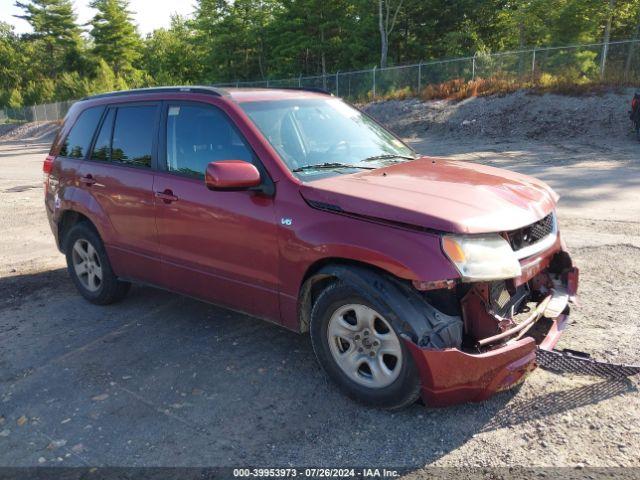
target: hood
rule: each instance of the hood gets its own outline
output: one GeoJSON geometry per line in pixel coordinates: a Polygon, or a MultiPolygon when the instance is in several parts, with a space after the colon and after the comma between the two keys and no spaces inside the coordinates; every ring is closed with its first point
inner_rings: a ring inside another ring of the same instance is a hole
{"type": "Polygon", "coordinates": [[[301,186],[301,194],[306,201],[332,205],[347,213],[452,233],[483,233],[515,230],[541,219],[553,210],[559,197],[552,189],[543,182],[531,177],[506,170],[472,163],[422,157],[417,160],[393,165],[373,170],[326,178],[306,183],[301,186]]]}

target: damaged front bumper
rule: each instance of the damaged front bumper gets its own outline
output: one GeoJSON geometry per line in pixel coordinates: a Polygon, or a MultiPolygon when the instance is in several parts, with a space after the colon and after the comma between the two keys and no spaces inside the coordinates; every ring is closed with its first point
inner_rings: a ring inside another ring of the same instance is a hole
{"type": "MultiPolygon", "coordinates": [[[[501,347],[484,353],[469,353],[456,349],[435,350],[422,348],[410,341],[405,340],[417,366],[421,380],[421,397],[428,406],[445,406],[459,403],[483,401],[496,393],[510,388],[521,382],[536,366],[536,351],[538,347],[533,337],[526,337],[512,343],[508,343],[501,347]]],[[[563,314],[554,320],[551,329],[539,347],[548,350],[552,350],[566,326],[569,316],[563,314]]]]}
{"type": "Polygon", "coordinates": [[[523,265],[523,275],[510,285],[513,299],[522,286],[527,286],[529,297],[535,288],[537,305],[523,310],[529,311],[524,321],[515,321],[511,318],[515,310],[511,304],[511,315],[499,315],[491,304],[491,286],[487,284],[474,286],[465,295],[461,302],[466,339],[466,343],[460,348],[435,349],[422,347],[407,338],[404,339],[418,369],[421,380],[421,393],[423,401],[430,406],[443,406],[466,402],[483,401],[496,393],[510,388],[522,382],[528,374],[537,367],[536,354],[538,349],[552,351],[568,323],[568,304],[575,301],[578,285],[578,269],[572,266],[569,254],[558,246],[540,257],[529,259],[523,265]],[[540,283],[540,279],[545,279],[547,287],[540,283]],[[547,318],[551,311],[554,318],[547,318]]]}

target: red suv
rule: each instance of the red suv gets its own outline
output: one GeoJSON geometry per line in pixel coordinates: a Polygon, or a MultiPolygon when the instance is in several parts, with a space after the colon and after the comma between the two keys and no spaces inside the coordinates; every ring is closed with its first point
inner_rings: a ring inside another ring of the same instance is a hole
{"type": "Polygon", "coordinates": [[[82,296],[96,304],[109,304],[124,297],[132,281],[155,285],[268,320],[298,332],[309,332],[315,354],[327,374],[350,396],[372,405],[398,409],[421,398],[430,406],[481,400],[522,380],[535,365],[536,348],[552,349],[567,322],[568,306],[576,292],[578,276],[558,232],[555,210],[558,196],[541,181],[519,174],[486,166],[420,156],[370,117],[330,94],[294,89],[219,89],[208,87],[174,87],[117,92],[88,98],[73,104],[44,164],[47,214],[59,248],[66,256],[69,273],[82,296]]]}

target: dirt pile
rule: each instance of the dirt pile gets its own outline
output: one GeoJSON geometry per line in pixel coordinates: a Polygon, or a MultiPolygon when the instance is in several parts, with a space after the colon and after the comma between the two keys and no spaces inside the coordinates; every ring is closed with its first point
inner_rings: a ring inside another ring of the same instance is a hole
{"type": "MultiPolygon", "coordinates": [[[[579,96],[575,97],[562,95],[533,93],[525,90],[501,96],[474,97],[458,102],[450,100],[423,101],[419,99],[395,100],[370,103],[362,107],[365,111],[403,137],[420,137],[436,136],[440,139],[472,140],[481,137],[484,141],[509,142],[525,140],[582,142],[589,145],[606,144],[617,141],[635,141],[632,126],[628,116],[633,89],[617,92],[611,92],[601,95],[579,96]]],[[[0,125],[0,141],[26,141],[51,144],[59,126],[58,122],[33,123],[0,125]]]]}
{"type": "Polygon", "coordinates": [[[424,101],[417,99],[377,102],[364,106],[364,110],[400,135],[407,137],[420,137],[435,135],[446,138],[482,137],[486,140],[504,141],[533,140],[561,140],[584,141],[590,144],[615,140],[633,140],[633,133],[628,115],[633,89],[620,92],[613,92],[597,95],[575,97],[551,94],[538,94],[527,91],[501,96],[474,97],[458,102],[448,100],[424,101]]]}
{"type": "Polygon", "coordinates": [[[23,141],[31,143],[52,143],[60,124],[59,122],[32,122],[30,123],[0,124],[0,141],[14,141],[18,142],[23,141]]]}

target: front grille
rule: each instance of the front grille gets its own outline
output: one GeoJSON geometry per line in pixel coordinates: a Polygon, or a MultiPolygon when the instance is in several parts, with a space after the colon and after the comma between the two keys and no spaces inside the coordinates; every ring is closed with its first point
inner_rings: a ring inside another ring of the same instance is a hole
{"type": "Polygon", "coordinates": [[[532,224],[517,230],[508,233],[509,242],[513,250],[517,251],[535,244],[549,235],[553,233],[554,227],[554,215],[552,213],[544,218],[532,224]]]}
{"type": "Polygon", "coordinates": [[[541,368],[560,373],[572,373],[599,377],[619,379],[635,375],[640,373],[640,366],[626,365],[593,360],[581,352],[561,351],[554,350],[550,351],[538,348],[536,356],[536,362],[541,368]]]}

